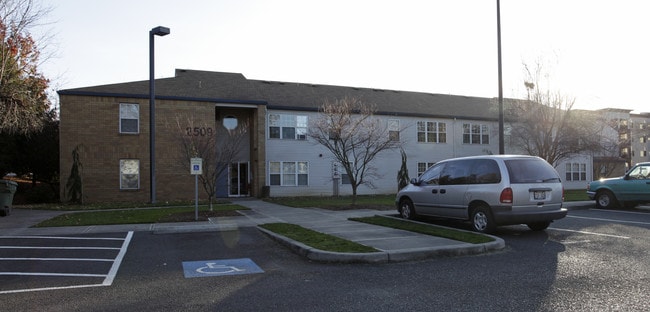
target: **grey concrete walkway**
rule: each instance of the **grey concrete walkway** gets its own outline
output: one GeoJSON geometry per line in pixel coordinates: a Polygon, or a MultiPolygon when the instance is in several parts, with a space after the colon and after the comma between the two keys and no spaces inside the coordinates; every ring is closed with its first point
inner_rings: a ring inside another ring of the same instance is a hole
{"type": "Polygon", "coordinates": [[[333,211],[315,208],[304,209],[287,207],[254,199],[241,199],[234,202],[251,210],[239,211],[244,215],[239,217],[225,217],[213,218],[208,221],[200,222],[90,226],[39,228],[29,228],[33,225],[62,213],[58,212],[23,209],[14,209],[11,216],[0,218],[0,235],[5,236],[30,235],[65,235],[129,231],[146,231],[154,233],[176,233],[206,231],[228,231],[243,227],[253,227],[260,224],[280,222],[296,224],[303,227],[373,247],[380,251],[371,253],[341,253],[318,250],[261,228],[258,228],[277,241],[309,259],[317,261],[346,262],[384,262],[418,260],[432,257],[477,254],[502,249],[505,245],[502,239],[495,237],[495,241],[484,244],[470,244],[443,238],[351,221],[347,218],[394,214],[396,211],[359,210],[333,211]]]}

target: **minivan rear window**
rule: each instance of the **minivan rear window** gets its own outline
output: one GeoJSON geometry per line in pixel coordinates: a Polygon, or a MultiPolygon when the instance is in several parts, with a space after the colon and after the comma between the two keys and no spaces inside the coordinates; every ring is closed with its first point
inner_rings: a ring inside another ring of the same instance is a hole
{"type": "Polygon", "coordinates": [[[504,160],[509,174],[511,183],[537,183],[560,182],[559,176],[553,167],[543,160],[534,158],[527,159],[516,159],[504,160]]]}

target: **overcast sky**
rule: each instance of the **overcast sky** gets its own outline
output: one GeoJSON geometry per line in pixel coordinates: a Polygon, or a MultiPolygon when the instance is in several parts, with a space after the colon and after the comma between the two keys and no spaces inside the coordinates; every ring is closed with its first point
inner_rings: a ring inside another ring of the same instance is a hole
{"type": "MultiPolygon", "coordinates": [[[[369,0],[204,0],[128,0],[42,0],[44,4],[54,8],[48,17],[54,38],[46,49],[57,53],[41,67],[57,89],[64,89],[149,79],[149,29],[161,25],[171,28],[171,35],[155,38],[156,78],[173,77],[176,68],[240,73],[251,79],[336,85],[486,97],[498,97],[496,0],[403,0],[397,1],[369,0]]],[[[504,97],[525,97],[523,63],[532,65],[541,60],[549,74],[550,89],[576,99],[575,108],[594,109],[609,107],[649,112],[647,88],[650,83],[650,43],[648,39],[649,21],[646,1],[501,0],[501,20],[504,97]]]]}

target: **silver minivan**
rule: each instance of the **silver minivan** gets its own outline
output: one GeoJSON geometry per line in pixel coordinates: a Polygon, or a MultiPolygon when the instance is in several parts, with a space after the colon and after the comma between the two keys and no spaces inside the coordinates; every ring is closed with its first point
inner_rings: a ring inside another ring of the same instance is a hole
{"type": "Polygon", "coordinates": [[[410,184],[399,191],[396,197],[397,210],[403,218],[413,219],[420,215],[458,219],[471,221],[474,231],[488,233],[494,231],[496,227],[502,225],[525,224],[531,229],[538,231],[546,229],[552,221],[565,217],[568,209],[562,208],[564,190],[558,173],[551,165],[541,158],[533,156],[517,155],[486,155],[449,159],[440,161],[429,168],[417,178],[411,179],[410,184]]]}

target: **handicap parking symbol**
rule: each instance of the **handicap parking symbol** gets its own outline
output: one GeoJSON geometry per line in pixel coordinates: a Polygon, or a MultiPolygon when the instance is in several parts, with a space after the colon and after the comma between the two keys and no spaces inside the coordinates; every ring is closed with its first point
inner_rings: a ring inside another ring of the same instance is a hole
{"type": "Polygon", "coordinates": [[[213,260],[183,262],[184,276],[187,278],[199,277],[231,275],[248,274],[261,273],[265,272],[249,258],[243,258],[239,259],[213,260]]]}

